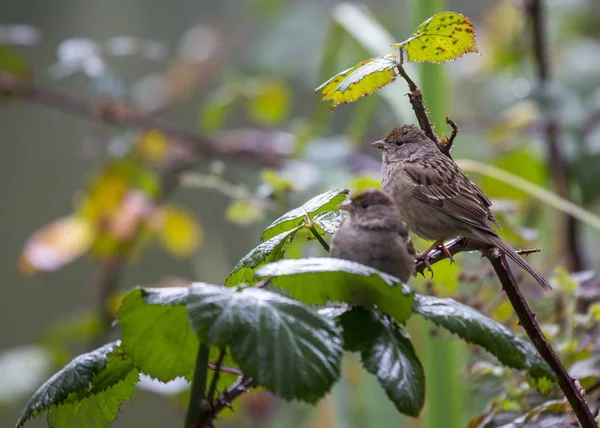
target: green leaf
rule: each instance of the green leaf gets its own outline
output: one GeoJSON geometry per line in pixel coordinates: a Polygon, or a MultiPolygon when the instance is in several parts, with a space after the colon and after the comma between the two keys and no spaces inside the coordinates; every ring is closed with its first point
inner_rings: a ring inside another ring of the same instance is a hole
{"type": "Polygon", "coordinates": [[[315,216],[313,220],[323,231],[329,234],[334,234],[339,228],[342,222],[346,216],[344,211],[329,211],[320,213],[315,216]]]}
{"type": "Polygon", "coordinates": [[[364,96],[372,93],[393,82],[398,76],[396,68],[398,64],[398,59],[393,53],[385,56],[372,58],[362,61],[358,64],[336,75],[315,89],[316,92],[321,93],[323,101],[332,100],[331,110],[340,104],[353,102],[364,96]]]}
{"type": "Polygon", "coordinates": [[[185,305],[188,291],[188,287],[176,287],[165,289],[136,289],[129,293],[122,302],[118,312],[119,322],[122,326],[122,334],[123,348],[143,373],[164,382],[180,377],[190,376],[195,364],[195,358],[199,344],[196,335],[192,332],[188,319],[185,305]]]}
{"type": "Polygon", "coordinates": [[[338,188],[330,190],[313,198],[301,206],[288,212],[273,222],[270,226],[266,228],[261,237],[262,241],[269,239],[286,231],[288,231],[304,224],[305,220],[307,214],[312,217],[321,212],[337,210],[337,206],[344,200],[349,192],[345,189],[338,188]]]}
{"type": "Polygon", "coordinates": [[[369,308],[375,305],[382,311],[402,323],[408,319],[413,309],[413,297],[410,289],[396,278],[373,268],[351,261],[331,258],[305,258],[307,259],[283,260],[262,266],[256,273],[256,277],[272,277],[271,281],[275,286],[285,289],[293,297],[309,304],[322,305],[332,302],[345,302],[362,306],[369,308]]]}
{"type": "Polygon", "coordinates": [[[210,96],[204,105],[200,114],[199,121],[202,128],[209,132],[216,131],[221,128],[234,104],[236,100],[235,96],[225,89],[220,87],[215,93],[210,96]]]}
{"type": "Polygon", "coordinates": [[[543,377],[554,379],[554,374],[547,365],[540,357],[532,344],[518,337],[504,326],[489,318],[472,308],[448,298],[440,298],[415,294],[415,300],[414,311],[427,319],[457,335],[467,342],[481,346],[496,357],[503,364],[509,367],[522,370],[527,370],[534,378],[543,377]]]}
{"type": "Polygon", "coordinates": [[[364,367],[370,373],[376,376],[379,382],[390,399],[400,412],[414,417],[418,416],[424,404],[425,396],[425,375],[421,364],[407,335],[401,327],[389,318],[382,315],[373,310],[367,310],[363,308],[354,308],[340,317],[340,323],[343,329],[343,336],[346,350],[360,352],[364,367]]]}
{"type": "Polygon", "coordinates": [[[260,83],[256,91],[251,95],[248,101],[247,108],[249,116],[259,123],[266,126],[276,126],[286,119],[288,116],[291,99],[290,91],[285,81],[279,80],[272,80],[260,83]]]}
{"type": "Polygon", "coordinates": [[[244,373],[280,397],[286,399],[297,399],[314,403],[330,390],[333,383],[339,377],[342,352],[342,340],[334,325],[299,302],[265,290],[254,288],[245,289],[239,292],[229,288],[197,283],[190,288],[188,307],[189,316],[193,327],[203,341],[219,348],[230,347],[232,355],[244,373]]]}
{"type": "Polygon", "coordinates": [[[420,25],[414,32],[410,38],[403,42],[391,45],[394,48],[407,50],[408,61],[440,63],[458,58],[467,53],[477,53],[478,49],[476,44],[474,27],[470,19],[458,13],[452,12],[442,12],[432,16],[420,25]]]}
{"type": "Polygon", "coordinates": [[[21,427],[30,418],[48,411],[48,422],[50,426],[81,428],[94,427],[106,427],[116,419],[120,406],[124,400],[129,399],[139,378],[139,372],[134,366],[133,361],[126,356],[119,347],[121,342],[117,341],[103,346],[91,352],[78,356],[53,376],[37,390],[27,404],[17,424],[17,428],[21,427]]]}
{"type": "Polygon", "coordinates": [[[244,283],[252,283],[254,278],[254,273],[256,269],[266,263],[273,262],[283,258],[284,254],[284,248],[292,239],[301,226],[282,233],[272,238],[262,242],[239,261],[226,279],[225,286],[229,287],[238,285],[244,283]]]}

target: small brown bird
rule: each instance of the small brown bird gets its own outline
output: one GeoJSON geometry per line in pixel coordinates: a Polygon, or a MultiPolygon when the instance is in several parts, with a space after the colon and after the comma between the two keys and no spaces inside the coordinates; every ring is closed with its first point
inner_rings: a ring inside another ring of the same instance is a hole
{"type": "Polygon", "coordinates": [[[389,196],[377,189],[369,189],[354,194],[350,200],[341,204],[339,208],[348,212],[349,216],[344,220],[332,239],[330,250],[331,257],[354,261],[372,267],[396,277],[405,283],[415,271],[414,250],[406,226],[401,219],[397,206],[389,196]]]}
{"type": "Polygon", "coordinates": [[[490,209],[491,202],[479,188],[467,178],[465,174],[453,160],[441,152],[435,143],[431,140],[415,125],[403,125],[393,129],[384,140],[373,142],[373,146],[383,151],[382,176],[382,188],[397,202],[402,218],[412,232],[423,238],[436,242],[420,256],[427,264],[427,256],[432,250],[441,246],[442,250],[452,258],[443,244],[445,240],[458,236],[475,238],[499,248],[510,258],[530,274],[545,289],[551,288],[550,284],[522,257],[496,234],[489,223],[499,226],[490,209]]]}

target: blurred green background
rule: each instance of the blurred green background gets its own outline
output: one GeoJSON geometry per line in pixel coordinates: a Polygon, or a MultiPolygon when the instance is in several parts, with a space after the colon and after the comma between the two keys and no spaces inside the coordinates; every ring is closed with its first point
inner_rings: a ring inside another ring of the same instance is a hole
{"type": "MultiPolygon", "coordinates": [[[[551,117],[560,118],[560,147],[567,165],[569,198],[592,212],[598,212],[600,168],[600,30],[600,3],[592,0],[556,0],[546,3],[546,27],[552,83],[539,88],[526,16],[519,1],[426,1],[375,0],[352,3],[310,0],[186,1],[129,0],[120,2],[34,1],[5,0],[0,19],[0,58],[16,54],[36,83],[96,101],[123,100],[143,112],[154,113],[219,141],[259,139],[294,148],[294,160],[278,165],[276,177],[267,178],[255,164],[205,160],[170,199],[195,214],[199,244],[183,258],[150,244],[120,277],[119,288],[158,284],[177,277],[221,284],[236,262],[257,243],[262,228],[287,207],[298,205],[319,190],[342,186],[356,189],[378,177],[379,159],[366,143],[378,139],[399,122],[415,122],[401,79],[375,95],[329,112],[329,104],[318,99],[313,89],[332,75],[370,57],[391,52],[387,43],[405,40],[419,23],[437,11],[450,10],[468,15],[475,25],[480,54],[471,54],[445,65],[408,65],[407,70],[419,83],[440,135],[445,132],[444,116],[451,116],[462,129],[453,150],[454,159],[474,159],[505,169],[545,189],[555,190],[547,158],[543,121],[551,117]],[[293,191],[281,196],[275,190],[285,179],[293,183],[293,191]]],[[[19,273],[18,262],[25,243],[35,230],[72,211],[74,196],[108,157],[119,155],[135,133],[24,101],[0,99],[2,219],[3,293],[0,316],[0,373],[13,376],[0,379],[0,427],[13,425],[31,392],[70,357],[88,348],[87,339],[95,324],[86,317],[96,306],[99,290],[93,288],[100,262],[86,256],[55,271],[30,276],[19,273]],[[28,345],[53,342],[54,354],[28,345]]],[[[264,394],[249,397],[238,417],[223,423],[229,426],[277,427],[289,426],[350,428],[368,426],[426,427],[459,427],[483,409],[489,397],[479,393],[468,378],[469,350],[446,336],[432,334],[430,325],[409,326],[428,374],[426,413],[419,421],[401,417],[353,355],[345,359],[345,378],[317,408],[280,402],[264,394]]],[[[558,264],[576,272],[599,266],[597,230],[581,224],[575,233],[581,258],[560,251],[564,227],[557,212],[526,193],[492,178],[473,174],[497,207],[508,238],[517,246],[543,246],[543,257],[533,259],[543,273],[551,275],[558,264]]],[[[115,427],[144,426],[182,426],[186,401],[141,389],[123,408],[115,427]]],[[[476,285],[484,285],[487,294],[477,295],[489,303],[500,290],[473,257],[465,256],[458,263],[482,274],[469,284],[458,267],[437,266],[433,284],[439,294],[468,297],[476,285]]],[[[485,309],[502,319],[502,301],[493,301],[485,309]]],[[[28,427],[45,426],[44,419],[29,422],[28,427]]],[[[432,285],[423,279],[414,281],[416,287],[432,285]]],[[[317,248],[308,247],[304,253],[320,254],[317,248]]]]}

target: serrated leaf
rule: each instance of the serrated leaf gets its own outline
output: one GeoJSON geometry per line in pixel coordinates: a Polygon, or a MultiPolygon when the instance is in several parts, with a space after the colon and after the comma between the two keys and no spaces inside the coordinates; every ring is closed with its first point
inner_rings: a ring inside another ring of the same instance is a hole
{"type": "Polygon", "coordinates": [[[293,297],[309,304],[324,305],[330,302],[345,302],[370,308],[375,305],[382,311],[393,317],[397,321],[403,323],[410,317],[413,307],[413,297],[410,289],[396,278],[373,268],[351,261],[332,258],[305,258],[307,259],[284,260],[262,266],[256,273],[256,277],[271,277],[271,283],[277,287],[284,289],[293,297]]]}
{"type": "Polygon", "coordinates": [[[470,19],[458,13],[452,12],[442,12],[432,16],[420,25],[406,41],[392,45],[393,48],[400,49],[404,48],[407,53],[408,61],[440,63],[458,58],[467,53],[477,53],[478,49],[476,44],[474,27],[470,19]]]}
{"type": "Polygon", "coordinates": [[[122,347],[143,373],[166,383],[179,376],[184,377],[192,373],[199,344],[196,336],[192,331],[188,319],[185,305],[188,291],[187,287],[175,287],[166,289],[137,289],[130,292],[123,301],[118,311],[118,318],[122,328],[122,347]]]}
{"type": "Polygon", "coordinates": [[[340,104],[353,102],[366,95],[368,95],[394,81],[398,76],[396,68],[398,63],[398,59],[394,54],[390,54],[383,57],[377,57],[364,60],[355,66],[348,69],[336,75],[315,89],[316,92],[321,93],[323,100],[332,100],[331,110],[340,104]]]}
{"type": "Polygon", "coordinates": [[[232,356],[244,373],[280,397],[288,400],[296,399],[314,403],[328,392],[339,376],[342,351],[342,339],[333,324],[299,302],[262,289],[248,288],[239,292],[230,288],[198,283],[190,287],[188,307],[189,316],[193,327],[203,341],[219,348],[230,347],[232,356]]]}
{"type": "Polygon", "coordinates": [[[354,308],[340,316],[340,321],[343,331],[343,336],[346,350],[361,352],[362,364],[368,372],[376,376],[384,391],[400,412],[414,417],[418,416],[424,404],[425,398],[425,375],[421,364],[407,335],[398,324],[374,311],[361,308],[354,308]]]}
{"type": "Polygon", "coordinates": [[[427,319],[457,335],[467,342],[481,346],[496,357],[503,364],[509,367],[522,370],[527,370],[534,378],[543,377],[554,379],[554,374],[538,354],[532,344],[518,337],[504,326],[489,318],[472,308],[448,298],[440,298],[415,294],[415,300],[414,311],[427,319]]]}
{"type": "Polygon", "coordinates": [[[280,234],[272,238],[262,242],[239,261],[227,278],[225,282],[225,286],[230,287],[244,283],[249,283],[253,282],[255,272],[257,268],[267,263],[276,261],[284,257],[284,248],[293,238],[295,234],[300,228],[300,226],[280,234]]]}
{"type": "Polygon", "coordinates": [[[48,411],[48,423],[53,426],[80,428],[93,427],[107,427],[116,417],[122,402],[131,396],[139,375],[131,360],[119,350],[120,340],[103,346],[91,352],[78,356],[53,376],[37,390],[27,404],[16,426],[21,427],[29,419],[48,411]]]}
{"type": "Polygon", "coordinates": [[[268,227],[264,231],[261,237],[262,241],[269,239],[283,232],[288,231],[303,224],[307,213],[312,219],[318,213],[337,210],[337,206],[344,200],[349,192],[345,189],[338,188],[330,190],[313,198],[301,206],[288,212],[276,220],[268,227]]]}
{"type": "Polygon", "coordinates": [[[342,222],[346,216],[345,212],[337,210],[338,211],[329,211],[317,214],[313,219],[316,224],[325,232],[329,234],[334,234],[339,228],[342,222]]]}

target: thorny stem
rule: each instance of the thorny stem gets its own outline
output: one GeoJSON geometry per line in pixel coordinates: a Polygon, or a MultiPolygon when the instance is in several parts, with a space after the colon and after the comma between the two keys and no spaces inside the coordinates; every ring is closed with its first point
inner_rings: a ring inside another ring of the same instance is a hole
{"type": "MultiPolygon", "coordinates": [[[[548,91],[551,81],[551,72],[545,27],[544,6],[542,0],[527,0],[524,5],[532,26],[533,34],[533,46],[539,87],[544,91],[548,91]]],[[[548,167],[554,188],[559,196],[565,199],[569,199],[567,172],[566,163],[560,145],[560,125],[556,115],[549,111],[549,115],[544,124],[544,132],[549,154],[549,163],[548,167]]],[[[584,263],[579,233],[580,225],[575,218],[569,215],[563,215],[564,223],[563,243],[560,247],[565,249],[560,253],[566,260],[567,270],[572,271],[579,271],[584,269],[584,263]]],[[[540,107],[545,110],[545,102],[539,101],[540,107]]],[[[543,93],[541,97],[548,98],[543,93]]]]}
{"type": "Polygon", "coordinates": [[[518,284],[503,254],[496,248],[492,248],[484,253],[492,265],[501,284],[519,319],[520,324],[524,329],[539,353],[548,364],[557,377],[559,385],[565,395],[583,428],[595,428],[596,424],[593,416],[584,398],[584,390],[576,379],[571,378],[545,337],[535,319],[535,315],[529,307],[519,288],[518,284]]]}
{"type": "Polygon", "coordinates": [[[221,349],[217,360],[215,366],[213,375],[207,396],[207,398],[213,409],[214,407],[214,395],[216,390],[216,386],[220,375],[221,369],[222,364],[226,354],[226,349],[221,349]]]}

